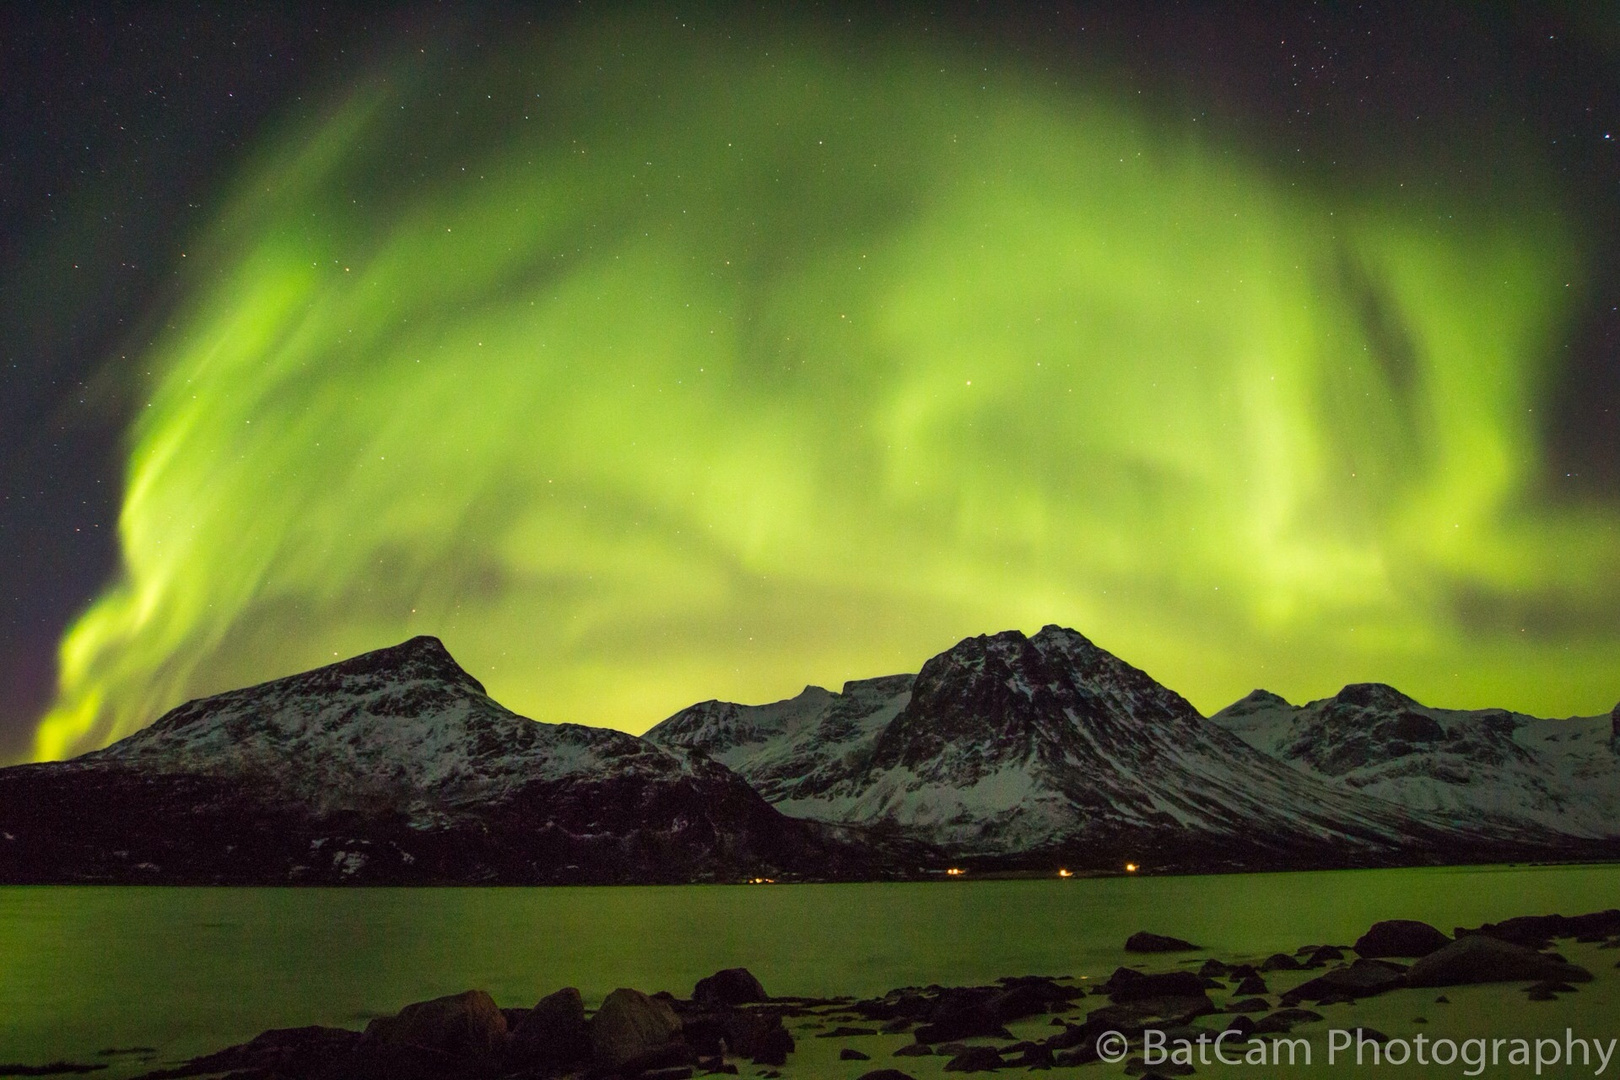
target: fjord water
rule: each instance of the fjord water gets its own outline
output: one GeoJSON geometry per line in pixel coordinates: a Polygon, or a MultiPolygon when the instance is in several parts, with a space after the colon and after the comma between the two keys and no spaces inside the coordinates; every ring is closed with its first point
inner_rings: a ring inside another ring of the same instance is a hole
{"type": "Polygon", "coordinates": [[[760,886],[678,886],[565,888],[283,889],[120,887],[0,887],[0,1061],[90,1060],[99,1049],[145,1044],[171,1060],[246,1040],[264,1029],[316,1023],[353,1026],[412,1001],[473,987],[487,988],[503,1006],[525,1006],[562,985],[577,985],[592,1005],[618,985],[688,995],[695,980],[725,966],[746,965],[777,995],[871,994],[902,985],[979,983],[1026,972],[1102,977],[1127,958],[1120,947],[1129,933],[1142,928],[1189,938],[1227,958],[1290,951],[1305,943],[1348,942],[1378,918],[1418,918],[1447,929],[1523,914],[1599,910],[1620,903],[1620,866],[1440,868],[1186,877],[760,886]]]}

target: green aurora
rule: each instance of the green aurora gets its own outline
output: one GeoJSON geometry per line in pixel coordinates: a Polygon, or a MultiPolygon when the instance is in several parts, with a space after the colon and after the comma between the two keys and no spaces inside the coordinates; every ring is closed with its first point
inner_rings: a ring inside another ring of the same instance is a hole
{"type": "Polygon", "coordinates": [[[1588,254],[1546,186],[1497,178],[1466,188],[1419,175],[1334,187],[1285,170],[1233,134],[1173,116],[1105,76],[1079,82],[901,38],[856,46],[806,29],[706,35],[629,21],[544,41],[523,40],[459,68],[397,58],[346,91],[320,121],[283,130],[248,167],[183,263],[184,299],[146,353],[120,523],[123,570],[62,641],[59,696],[37,732],[35,757],[56,759],[123,736],[183,699],[293,672],[418,633],[436,633],[499,700],[533,717],[641,730],[695,699],[762,700],[916,666],[963,635],[1070,624],[1212,711],[1260,684],[1300,701],[1360,680],[1387,680],[1431,704],[1595,713],[1620,695],[1620,512],[1542,498],[1539,418],[1588,254]]]}

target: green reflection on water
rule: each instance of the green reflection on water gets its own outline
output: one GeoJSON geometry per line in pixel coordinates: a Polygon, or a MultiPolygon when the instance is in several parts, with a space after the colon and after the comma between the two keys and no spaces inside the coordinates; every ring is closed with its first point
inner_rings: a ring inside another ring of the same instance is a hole
{"type": "Polygon", "coordinates": [[[578,985],[591,1003],[621,984],[688,995],[695,980],[723,966],[747,965],[773,994],[871,994],[901,985],[978,983],[1025,972],[1103,976],[1126,958],[1119,948],[1130,932],[1146,929],[1188,937],[1226,956],[1287,950],[1309,942],[1349,942],[1377,918],[1418,918],[1446,928],[1523,914],[1598,910],[1620,900],[1620,866],[1423,869],[1165,878],[844,885],[509,889],[291,889],[0,887],[0,1061],[84,1060],[102,1047],[145,1044],[177,1058],[246,1039],[266,1028],[315,1023],[352,1025],[408,1002],[476,986],[489,989],[503,1006],[527,1005],[560,985],[578,985]]]}

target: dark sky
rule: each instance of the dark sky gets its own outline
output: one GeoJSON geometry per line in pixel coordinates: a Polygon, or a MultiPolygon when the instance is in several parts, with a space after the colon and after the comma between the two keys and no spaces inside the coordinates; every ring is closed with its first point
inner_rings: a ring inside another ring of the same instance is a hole
{"type": "MultiPolygon", "coordinates": [[[[0,358],[5,382],[0,398],[0,762],[24,753],[34,721],[50,700],[61,632],[116,571],[122,441],[142,374],[130,360],[165,318],[176,288],[164,268],[213,209],[218,191],[267,128],[405,37],[461,54],[522,25],[569,17],[535,7],[411,6],[378,15],[376,5],[57,4],[7,5],[0,38],[0,358]]],[[[1149,95],[1204,100],[1212,113],[1330,186],[1363,176],[1343,163],[1415,152],[1453,156],[1456,183],[1470,183],[1468,162],[1495,139],[1529,141],[1553,163],[1570,214],[1583,223],[1597,251],[1620,251],[1620,140],[1620,23],[1572,15],[1575,6],[1483,5],[1470,1],[1451,4],[1040,4],[1009,12],[1003,4],[861,6],[852,18],[929,28],[1057,68],[1104,59],[1123,68],[1149,95]]],[[[1620,500],[1620,261],[1609,259],[1592,272],[1546,430],[1549,499],[1620,500]]]]}

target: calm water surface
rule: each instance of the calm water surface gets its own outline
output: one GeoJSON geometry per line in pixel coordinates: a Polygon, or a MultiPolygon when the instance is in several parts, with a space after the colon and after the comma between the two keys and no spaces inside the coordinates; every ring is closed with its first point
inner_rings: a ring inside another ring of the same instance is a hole
{"type": "Polygon", "coordinates": [[[1519,914],[1588,911],[1620,905],[1620,867],[1458,868],[1189,877],[836,885],[589,888],[285,889],[105,887],[0,887],[0,1061],[85,1058],[101,1048],[143,1044],[176,1058],[244,1040],[266,1028],[317,1023],[351,1025],[409,1002],[473,987],[488,988],[502,1005],[527,1005],[562,985],[578,985],[592,1004],[618,985],[688,994],[696,979],[725,966],[746,965],[777,995],[869,994],[908,984],[983,982],[1022,973],[1105,975],[1123,960],[1122,941],[1139,928],[1186,937],[1228,956],[1269,953],[1313,942],[1348,942],[1378,918],[1417,918],[1448,929],[1519,914]]]}

